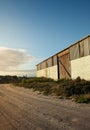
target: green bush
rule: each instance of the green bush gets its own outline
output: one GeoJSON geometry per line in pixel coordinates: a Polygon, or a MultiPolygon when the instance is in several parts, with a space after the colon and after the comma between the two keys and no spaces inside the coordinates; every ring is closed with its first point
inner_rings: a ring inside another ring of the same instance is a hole
{"type": "MultiPolygon", "coordinates": [[[[20,81],[16,84],[26,88],[31,88],[35,91],[39,91],[43,93],[45,95],[49,95],[51,94],[59,96],[63,96],[67,97],[75,95],[83,95],[90,94],[90,81],[87,81],[83,79],[80,79],[80,77],[78,77],[74,80],[70,79],[61,79],[57,81],[55,81],[52,79],[43,77],[35,78],[37,77],[27,78],[23,77],[25,78],[20,79],[20,81]]],[[[87,100],[89,101],[90,99],[84,96],[85,97],[80,96],[75,99],[77,103],[78,102],[87,102],[87,100]]]]}
{"type": "Polygon", "coordinates": [[[44,90],[43,93],[43,94],[48,96],[49,95],[52,93],[51,88],[48,88],[44,90]]]}
{"type": "Polygon", "coordinates": [[[33,82],[54,82],[54,80],[50,78],[40,77],[31,77],[33,78],[29,78],[25,81],[30,83],[33,82]]]}
{"type": "Polygon", "coordinates": [[[90,99],[85,97],[84,95],[80,96],[77,96],[75,99],[76,102],[79,103],[89,103],[90,101],[90,99]]]}
{"type": "Polygon", "coordinates": [[[77,95],[90,93],[90,81],[82,80],[78,77],[78,78],[74,80],[70,79],[71,80],[63,79],[62,79],[56,82],[59,84],[59,86],[56,92],[57,95],[61,95],[68,96],[77,95]]]}

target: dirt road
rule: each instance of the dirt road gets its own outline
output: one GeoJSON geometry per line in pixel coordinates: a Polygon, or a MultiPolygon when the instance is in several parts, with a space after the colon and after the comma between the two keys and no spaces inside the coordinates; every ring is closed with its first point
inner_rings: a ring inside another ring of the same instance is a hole
{"type": "Polygon", "coordinates": [[[71,101],[71,100],[58,99],[48,96],[50,97],[41,96],[43,95],[38,95],[30,90],[28,89],[17,87],[13,87],[15,86],[4,84],[6,85],[0,85],[0,130],[90,130],[90,104],[77,104],[71,101]]]}

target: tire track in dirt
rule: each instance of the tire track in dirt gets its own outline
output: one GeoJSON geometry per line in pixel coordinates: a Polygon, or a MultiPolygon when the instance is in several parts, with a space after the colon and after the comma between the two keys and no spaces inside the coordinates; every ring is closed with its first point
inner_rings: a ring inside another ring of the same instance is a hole
{"type": "MultiPolygon", "coordinates": [[[[58,98],[58,100],[54,99],[51,98],[51,99],[43,97],[43,96],[36,95],[33,93],[28,89],[21,88],[8,85],[1,85],[0,88],[0,112],[1,112],[3,116],[2,117],[7,119],[6,123],[7,122],[8,122],[6,126],[8,126],[7,129],[8,130],[12,129],[13,130],[15,129],[20,130],[43,130],[84,130],[86,129],[89,130],[90,126],[89,124],[90,120],[90,116],[89,105],[87,108],[85,105],[85,109],[79,108],[80,106],[76,104],[76,109],[74,105],[69,106],[62,104],[58,98]],[[87,112],[89,112],[85,115],[83,114],[87,112]]],[[[0,125],[3,119],[1,117],[0,120],[0,125]]]]}

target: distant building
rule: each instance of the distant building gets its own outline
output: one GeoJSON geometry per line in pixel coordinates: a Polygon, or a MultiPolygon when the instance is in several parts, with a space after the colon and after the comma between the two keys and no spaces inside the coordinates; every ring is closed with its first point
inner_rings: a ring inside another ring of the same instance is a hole
{"type": "Polygon", "coordinates": [[[58,79],[65,78],[70,78],[74,79],[78,77],[79,76],[84,79],[89,80],[90,80],[90,35],[88,35],[88,36],[78,41],[67,48],[54,55],[38,64],[37,67],[37,77],[41,77],[43,76],[48,78],[52,78],[56,80],[58,79]]]}

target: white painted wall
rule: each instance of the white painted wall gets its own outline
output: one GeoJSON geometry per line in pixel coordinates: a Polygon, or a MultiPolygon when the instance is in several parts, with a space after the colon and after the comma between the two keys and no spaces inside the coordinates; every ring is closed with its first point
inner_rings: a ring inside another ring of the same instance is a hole
{"type": "Polygon", "coordinates": [[[38,70],[37,73],[37,77],[46,77],[46,69],[41,69],[43,70],[38,70]]]}
{"type": "Polygon", "coordinates": [[[42,77],[43,76],[44,77],[51,78],[55,80],[59,79],[58,78],[58,74],[57,65],[44,69],[40,70],[37,71],[37,77],[42,77]]]}
{"type": "Polygon", "coordinates": [[[78,77],[79,76],[84,79],[89,80],[90,80],[90,55],[77,59],[71,61],[71,75],[72,79],[74,79],[78,77]]]}

